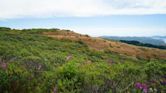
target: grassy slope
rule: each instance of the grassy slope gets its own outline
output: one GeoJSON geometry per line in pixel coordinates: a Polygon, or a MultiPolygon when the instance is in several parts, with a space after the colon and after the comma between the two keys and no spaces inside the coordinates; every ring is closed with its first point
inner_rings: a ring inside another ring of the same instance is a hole
{"type": "Polygon", "coordinates": [[[150,59],[156,58],[161,59],[166,59],[166,51],[164,50],[162,50],[150,48],[139,47],[126,44],[114,41],[110,41],[99,38],[93,38],[86,35],[81,35],[73,32],[69,32],[63,31],[64,32],[58,31],[60,32],[44,32],[43,34],[47,36],[55,38],[61,40],[65,39],[68,40],[75,41],[79,41],[83,42],[89,46],[91,48],[98,50],[105,50],[113,52],[120,54],[122,54],[135,57],[139,58],[150,59]]]}
{"type": "MultiPolygon", "coordinates": [[[[131,66],[132,71],[135,71],[135,68],[144,68],[144,64],[148,63],[150,61],[156,61],[162,64],[165,60],[165,56],[166,51],[155,49],[149,49],[138,47],[131,46],[129,45],[111,41],[106,41],[102,39],[98,38],[92,38],[88,36],[78,34],[68,31],[56,29],[34,29],[32,30],[1,30],[0,33],[0,81],[2,82],[0,86],[0,92],[13,93],[48,93],[58,91],[62,93],[76,93],[80,92],[85,93],[91,93],[95,91],[102,91],[100,93],[106,93],[110,91],[114,91],[116,86],[108,88],[109,84],[115,84],[108,79],[111,79],[118,82],[118,78],[121,79],[120,77],[127,75],[126,79],[119,86],[119,90],[125,88],[129,84],[130,76],[130,72],[129,75],[122,73],[126,67],[125,65],[131,66]],[[111,83],[107,84],[108,80],[111,83]],[[147,53],[148,55],[148,61],[147,58],[147,53]],[[112,67],[111,65],[116,65],[112,67]]],[[[134,83],[135,78],[131,75],[134,83]]],[[[143,77],[145,73],[141,76],[140,78],[144,78],[143,77]]],[[[137,76],[142,73],[136,73],[137,76]]]]}

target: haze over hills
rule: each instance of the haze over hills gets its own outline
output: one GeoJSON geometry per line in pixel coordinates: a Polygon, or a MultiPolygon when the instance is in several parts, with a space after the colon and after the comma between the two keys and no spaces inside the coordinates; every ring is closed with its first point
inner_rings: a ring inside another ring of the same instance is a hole
{"type": "Polygon", "coordinates": [[[165,43],[166,39],[166,36],[158,36],[144,37],[136,37],[132,36],[134,37],[129,36],[131,37],[125,36],[122,37],[118,36],[102,36],[100,37],[109,39],[118,40],[123,40],[134,41],[138,41],[142,43],[147,43],[155,45],[166,45],[166,41],[165,43]]]}
{"type": "Polygon", "coordinates": [[[154,36],[151,38],[162,40],[166,43],[166,36],[154,36]]]}

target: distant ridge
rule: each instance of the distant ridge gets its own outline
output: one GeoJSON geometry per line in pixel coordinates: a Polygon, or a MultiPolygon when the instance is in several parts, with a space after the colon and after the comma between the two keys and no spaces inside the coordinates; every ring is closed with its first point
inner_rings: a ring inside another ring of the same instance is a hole
{"type": "Polygon", "coordinates": [[[121,36],[100,36],[103,38],[115,40],[121,40],[134,41],[138,41],[142,43],[147,43],[155,45],[166,45],[165,40],[166,42],[166,36],[159,36],[145,37],[133,37],[125,36],[127,37],[123,36],[125,37],[121,36]]]}

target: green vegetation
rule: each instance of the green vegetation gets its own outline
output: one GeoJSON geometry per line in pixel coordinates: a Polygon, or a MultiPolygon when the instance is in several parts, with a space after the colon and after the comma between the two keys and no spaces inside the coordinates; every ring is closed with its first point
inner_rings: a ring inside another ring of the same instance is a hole
{"type": "Polygon", "coordinates": [[[143,59],[139,59],[105,50],[96,50],[91,48],[82,41],[61,40],[59,39],[48,37],[42,34],[44,32],[56,32],[60,29],[29,29],[19,30],[7,28],[2,27],[4,28],[0,28],[0,93],[142,93],[142,91],[145,93],[152,91],[152,93],[156,93],[153,91],[157,91],[158,93],[162,93],[166,92],[166,64],[164,59],[155,59],[155,58],[148,60],[143,59]]]}

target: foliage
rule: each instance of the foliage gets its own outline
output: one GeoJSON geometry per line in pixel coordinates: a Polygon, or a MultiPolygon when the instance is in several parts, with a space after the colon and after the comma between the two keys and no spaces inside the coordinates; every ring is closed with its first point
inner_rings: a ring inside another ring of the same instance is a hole
{"type": "Polygon", "coordinates": [[[61,40],[50,38],[41,34],[44,32],[56,32],[60,29],[28,29],[20,30],[4,28],[0,28],[0,93],[122,93],[134,91],[143,91],[136,88],[135,84],[139,82],[142,84],[146,83],[149,91],[149,88],[158,89],[157,91],[164,91],[165,93],[165,88],[164,84],[166,67],[165,60],[158,60],[160,59],[152,60],[144,60],[134,59],[130,57],[118,54],[109,51],[100,51],[94,50],[88,47],[85,43],[81,41],[77,41],[61,40]],[[156,82],[155,84],[150,82],[156,82]]]}

